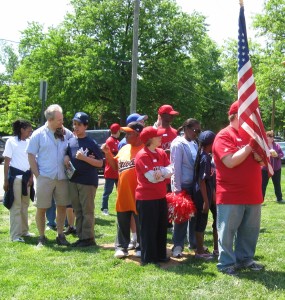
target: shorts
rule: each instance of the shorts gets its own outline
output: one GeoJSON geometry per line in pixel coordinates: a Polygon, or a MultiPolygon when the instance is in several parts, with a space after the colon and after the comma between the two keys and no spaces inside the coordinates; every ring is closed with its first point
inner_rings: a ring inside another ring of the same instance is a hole
{"type": "Polygon", "coordinates": [[[46,209],[51,207],[52,202],[52,198],[54,198],[56,205],[61,206],[66,206],[70,204],[68,192],[68,180],[64,180],[50,179],[50,178],[39,175],[36,180],[37,180],[36,185],[36,196],[37,194],[35,206],[38,208],[42,208],[46,209]]]}

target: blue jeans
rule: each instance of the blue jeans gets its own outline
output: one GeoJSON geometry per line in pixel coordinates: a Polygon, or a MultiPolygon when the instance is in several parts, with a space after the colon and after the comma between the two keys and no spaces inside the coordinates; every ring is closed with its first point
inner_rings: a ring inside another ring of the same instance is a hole
{"type": "Polygon", "coordinates": [[[187,239],[189,243],[189,248],[192,249],[196,249],[196,237],[195,233],[196,225],[196,217],[192,217],[190,220],[180,224],[174,223],[173,238],[174,247],[179,246],[183,247],[182,248],[183,250],[184,246],[184,242],[187,234],[187,239]]]}
{"type": "Polygon", "coordinates": [[[46,210],[47,226],[54,227],[56,227],[56,221],[55,223],[56,215],[56,208],[55,201],[56,200],[52,199],[52,203],[51,207],[46,210]]]}
{"type": "Polygon", "coordinates": [[[103,193],[102,200],[101,211],[105,210],[103,209],[108,209],[108,203],[109,197],[113,190],[114,184],[115,184],[117,188],[118,179],[105,178],[104,192],[103,193]]]}
{"type": "Polygon", "coordinates": [[[242,266],[248,266],[253,260],[260,229],[261,209],[261,204],[256,205],[217,205],[217,228],[218,232],[219,260],[217,266],[218,270],[223,270],[223,269],[233,265],[242,266]]]}

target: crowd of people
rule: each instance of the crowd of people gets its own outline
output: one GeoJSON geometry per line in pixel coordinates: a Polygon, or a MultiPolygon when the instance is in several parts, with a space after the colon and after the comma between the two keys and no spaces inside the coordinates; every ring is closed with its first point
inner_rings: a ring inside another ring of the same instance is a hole
{"type": "MultiPolygon", "coordinates": [[[[36,207],[36,225],[39,233],[38,248],[46,245],[46,217],[49,226],[57,231],[56,243],[61,246],[84,247],[95,246],[95,198],[98,185],[98,176],[96,168],[103,165],[102,150],[105,155],[105,182],[101,208],[102,214],[109,216],[108,199],[116,185],[116,197],[117,229],[114,258],[121,259],[129,255],[129,249],[135,249],[135,255],[141,259],[141,265],[152,263],[168,262],[171,258],[167,256],[167,232],[173,225],[172,248],[172,257],[182,258],[187,236],[188,248],[195,251],[195,258],[207,261],[218,257],[218,271],[235,276],[240,269],[261,270],[265,267],[253,260],[260,228],[261,205],[263,202],[269,177],[261,157],[257,154],[252,140],[247,140],[239,133],[238,112],[238,101],[231,105],[228,113],[229,125],[216,134],[210,130],[202,131],[200,122],[193,118],[187,118],[177,130],[172,127],[173,120],[179,113],[170,105],[163,105],[158,108],[157,122],[151,126],[144,126],[148,116],[134,113],[127,117],[125,128],[114,122],[110,127],[111,135],[100,149],[97,143],[86,135],[90,116],[83,112],[77,112],[73,118],[72,132],[63,126],[63,109],[57,104],[50,105],[45,111],[46,123],[32,133],[32,124],[24,120],[16,120],[13,124],[13,136],[6,143],[4,154],[4,204],[10,211],[10,237],[12,242],[25,242],[24,237],[35,235],[29,231],[28,218],[29,199],[33,200],[36,207]],[[170,191],[178,197],[183,191],[194,200],[197,213],[188,220],[181,222],[168,220],[168,208],[166,196],[170,191]],[[208,221],[209,209],[213,217],[213,252],[204,245],[205,231],[208,221]],[[77,235],[78,240],[70,245],[65,236],[72,233],[77,235]],[[120,132],[125,132],[125,138],[119,142],[120,132]],[[69,227],[64,231],[64,223],[69,227]]],[[[272,131],[268,131],[267,135],[275,173],[272,178],[278,203],[283,201],[280,183],[282,150],[274,142],[272,131]]]]}

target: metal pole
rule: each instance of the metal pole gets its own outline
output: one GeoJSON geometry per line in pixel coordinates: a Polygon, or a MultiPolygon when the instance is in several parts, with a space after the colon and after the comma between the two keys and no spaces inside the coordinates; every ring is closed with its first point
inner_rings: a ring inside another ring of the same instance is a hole
{"type": "Polygon", "coordinates": [[[140,0],[134,0],[134,14],[133,35],[133,40],[132,61],[132,68],[131,89],[131,95],[130,110],[130,114],[136,112],[137,92],[137,76],[138,56],[138,36],[139,20],[139,16],[140,0]]]}

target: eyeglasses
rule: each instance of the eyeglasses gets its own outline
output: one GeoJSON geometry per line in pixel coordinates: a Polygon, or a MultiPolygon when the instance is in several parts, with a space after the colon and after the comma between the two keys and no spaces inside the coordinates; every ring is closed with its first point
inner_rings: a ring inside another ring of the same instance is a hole
{"type": "Polygon", "coordinates": [[[271,135],[267,135],[267,137],[273,138],[273,136],[271,135]]]}

